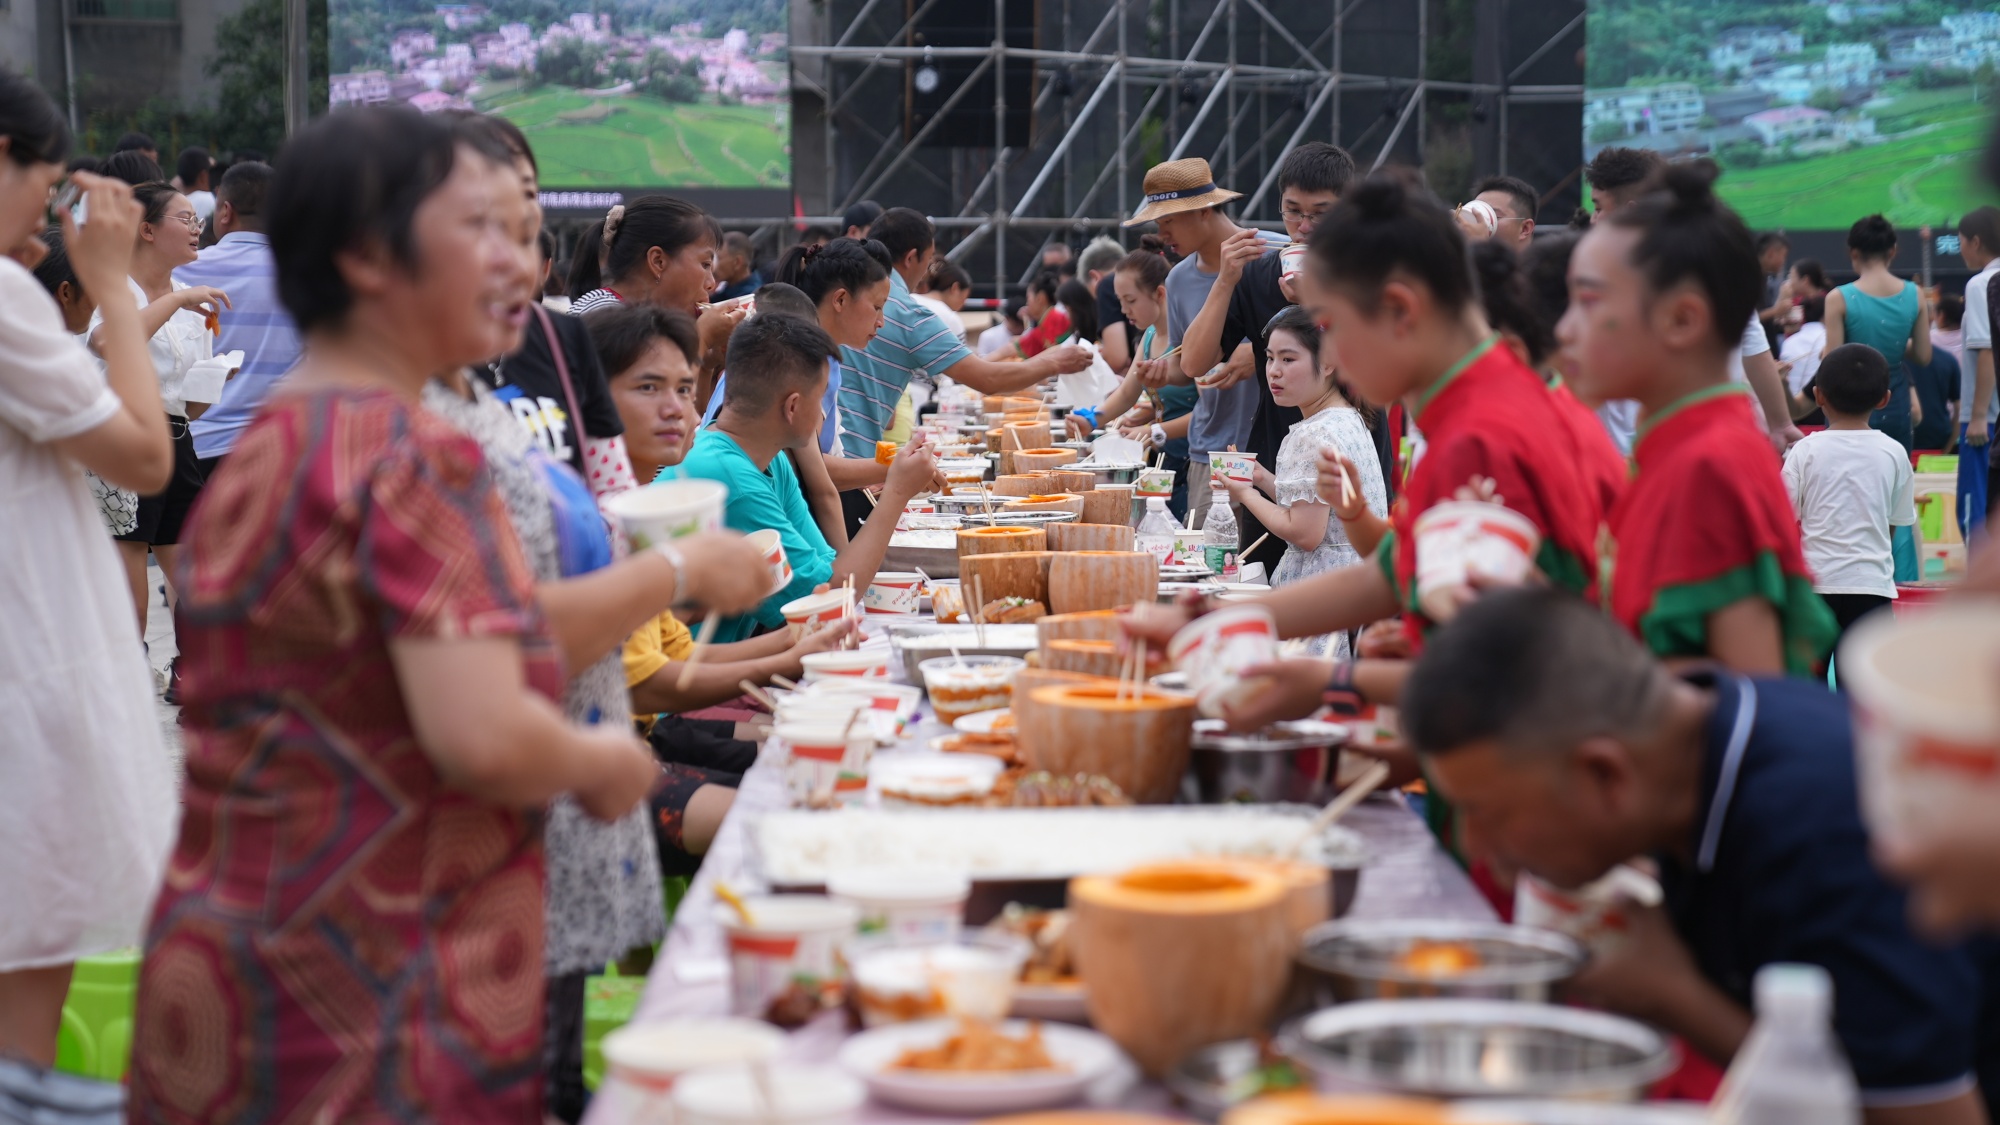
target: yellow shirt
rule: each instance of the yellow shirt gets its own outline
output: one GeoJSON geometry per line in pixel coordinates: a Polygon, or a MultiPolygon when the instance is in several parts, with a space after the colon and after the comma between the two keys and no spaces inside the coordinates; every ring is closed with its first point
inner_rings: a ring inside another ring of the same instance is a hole
{"type": "MultiPolygon", "coordinates": [[[[693,637],[688,627],[670,612],[664,612],[632,634],[624,645],[622,656],[629,689],[634,688],[648,680],[670,662],[686,660],[693,650],[693,637]]],[[[650,726],[653,715],[634,715],[640,723],[650,726]]]]}

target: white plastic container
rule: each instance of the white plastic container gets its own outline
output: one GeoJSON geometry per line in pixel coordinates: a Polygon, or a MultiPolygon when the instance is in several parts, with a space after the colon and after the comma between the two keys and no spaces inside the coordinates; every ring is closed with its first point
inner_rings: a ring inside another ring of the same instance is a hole
{"type": "Polygon", "coordinates": [[[802,659],[804,681],[812,683],[835,678],[886,678],[888,674],[893,652],[886,646],[877,646],[847,650],[836,650],[807,654],[802,659]]]}
{"type": "Polygon", "coordinates": [[[1417,571],[1421,609],[1433,622],[1448,622],[1475,581],[1496,585],[1514,585],[1525,581],[1532,571],[1541,536],[1534,522],[1501,504],[1473,501],[1446,501],[1423,512],[1416,521],[1417,571]]]}
{"type": "Polygon", "coordinates": [[[619,493],[605,500],[603,507],[617,518],[635,549],[646,549],[659,544],[705,532],[721,530],[728,487],[717,481],[685,479],[664,481],[619,493]]]}
{"type": "Polygon", "coordinates": [[[732,907],[717,903],[715,918],[725,933],[731,969],[731,1011],[735,1016],[767,1020],[774,1009],[805,997],[821,1007],[836,1007],[843,999],[845,983],[838,952],[840,944],[854,934],[860,914],[853,905],[813,895],[775,895],[749,898],[746,903],[753,922],[747,926],[732,907]]]}
{"type": "Polygon", "coordinates": [[[785,1049],[786,1034],[761,1021],[737,1018],[714,1018],[625,1025],[603,1039],[603,1054],[610,1083],[599,1094],[613,1100],[619,1111],[615,1119],[639,1125],[666,1125],[674,1121],[671,1096],[676,1081],[687,1072],[724,1065],[764,1062],[775,1058],[785,1049]]]}
{"type": "Polygon", "coordinates": [[[806,700],[818,699],[830,704],[858,700],[866,709],[866,721],[878,742],[891,742],[900,737],[909,721],[917,714],[924,693],[920,687],[893,682],[886,677],[834,677],[814,681],[806,700]]]}
{"type": "Polygon", "coordinates": [[[1575,939],[1599,957],[1616,951],[1629,934],[1633,907],[1655,907],[1663,900],[1663,891],[1656,878],[1628,865],[1619,865],[1596,881],[1575,891],[1564,890],[1524,872],[1517,881],[1513,923],[1558,932],[1575,939]]]}
{"type": "Polygon", "coordinates": [[[1014,657],[981,655],[960,658],[947,656],[922,661],[919,666],[937,721],[949,725],[968,714],[1005,708],[1010,705],[1012,683],[1020,671],[1026,667],[1026,660],[1014,657]]]}
{"type": "Polygon", "coordinates": [[[1872,836],[1905,843],[1944,840],[1986,824],[2000,803],[2000,619],[2000,599],[1962,599],[1949,606],[1870,616],[1848,632],[1837,657],[1840,682],[1852,697],[1861,807],[1872,836]]]}
{"type": "Polygon", "coordinates": [[[840,872],[827,880],[830,897],[855,906],[859,912],[859,932],[864,935],[880,934],[899,944],[924,944],[955,939],[961,929],[964,910],[970,891],[970,879],[961,872],[876,868],[840,872]]]}
{"type": "Polygon", "coordinates": [[[1020,972],[1031,951],[1028,941],[1010,934],[979,931],[921,944],[901,944],[883,937],[855,939],[844,948],[858,1007],[865,1027],[949,1017],[996,1022],[1005,1018],[1011,1008],[1020,972]]]}
{"type": "Polygon", "coordinates": [[[867,1096],[866,1085],[833,1066],[797,1066],[767,1067],[761,1083],[750,1067],[738,1066],[690,1072],[676,1087],[672,1100],[679,1116],[677,1125],[838,1125],[855,1120],[867,1096]]]}
{"type": "Polygon", "coordinates": [[[907,615],[916,614],[919,610],[924,583],[923,576],[913,572],[878,572],[864,593],[863,608],[866,613],[907,615]]]}
{"type": "Polygon", "coordinates": [[[1223,709],[1256,688],[1256,682],[1241,679],[1243,669],[1277,659],[1278,630],[1270,610],[1262,605],[1236,605],[1205,614],[1178,631],[1168,644],[1168,656],[1187,677],[1187,690],[1195,695],[1199,711],[1208,718],[1221,718],[1223,709]]]}

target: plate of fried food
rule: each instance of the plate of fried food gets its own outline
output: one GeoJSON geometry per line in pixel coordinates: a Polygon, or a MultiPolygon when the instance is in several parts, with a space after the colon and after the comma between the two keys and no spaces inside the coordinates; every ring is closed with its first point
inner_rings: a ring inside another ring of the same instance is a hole
{"type": "Polygon", "coordinates": [[[1016,1020],[996,1024],[972,1020],[935,1020],[879,1027],[851,1037],[838,1053],[839,1065],[868,1085],[871,1096],[883,1103],[926,1112],[972,1115],[1013,1112],[1064,1105],[1081,1098],[1089,1087],[1118,1066],[1119,1049],[1104,1036],[1083,1028],[1016,1020]]]}

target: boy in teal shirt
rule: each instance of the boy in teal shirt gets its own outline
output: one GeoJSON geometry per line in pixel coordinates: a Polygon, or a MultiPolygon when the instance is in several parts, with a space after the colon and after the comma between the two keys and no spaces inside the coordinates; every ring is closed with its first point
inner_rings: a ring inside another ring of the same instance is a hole
{"type": "Polygon", "coordinates": [[[778,531],[794,573],[790,582],[748,615],[722,620],[715,639],[726,643],[784,625],[782,606],[823,586],[844,584],[851,575],[858,595],[868,586],[880,565],[902,509],[932,478],[935,460],[920,440],[899,453],[891,466],[878,507],[847,547],[838,552],[826,542],[806,502],[786,451],[816,452],[829,360],[838,353],[833,340],[816,322],[779,314],[754,317],[736,328],[729,341],[722,406],[713,423],[701,431],[680,469],[685,477],[718,481],[729,487],[724,523],[745,534],[769,528],[778,531]]]}

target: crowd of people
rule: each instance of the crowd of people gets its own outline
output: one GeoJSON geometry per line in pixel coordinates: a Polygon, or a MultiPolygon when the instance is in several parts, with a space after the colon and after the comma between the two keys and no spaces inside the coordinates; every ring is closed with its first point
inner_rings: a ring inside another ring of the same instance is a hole
{"type": "MultiPolygon", "coordinates": [[[[1658,861],[1668,900],[1578,983],[1591,1002],[1651,1019],[1722,1064],[1748,1033],[1750,976],[1771,961],[1814,961],[1835,978],[1837,1028],[1875,1123],[1984,1121],[2000,1084],[2000,966],[1989,947],[1918,928],[2000,922],[1994,853],[1934,853],[1869,838],[1858,813],[1850,715],[1826,678],[1838,636],[1916,577],[1912,451],[1960,449],[1959,521],[1972,541],[1989,504],[2000,209],[1980,207],[1957,224],[1970,282],[1942,296],[1893,273],[1900,234],[1879,214],[1854,224],[1846,285],[1772,234],[1758,238],[1715,196],[1716,167],[1607,148],[1585,170],[1594,207],[1562,231],[1537,230],[1538,189],[1495,176],[1450,208],[1407,168],[1367,176],[1333,143],[1302,143],[1279,166],[1281,233],[1238,222],[1205,160],[1153,166],[1122,240],[1050,245],[1022,300],[971,344],[960,315],[973,288],[918,210],[864,203],[770,261],[691,202],[657,194],[611,208],[559,270],[528,140],[499,117],[353,108],[312,123],[272,163],[187,150],[169,178],[143,136],[102,161],[74,158],[64,118],[29,80],[0,72],[0,504],[8,627],[0,636],[0,718],[15,732],[0,768],[0,1119],[105,1108],[103,1090],[50,1069],[73,963],[143,940],[128,1106],[131,1121],[580,1118],[585,978],[664,934],[663,881],[698,866],[764,733],[740,686],[799,674],[804,656],[851,642],[851,622],[793,636],[778,607],[819,588],[870,583],[908,501],[945,483],[914,418],[942,385],[1001,396],[1106,365],[1115,382],[1069,415],[1074,434],[1123,433],[1176,475],[1172,512],[1195,529],[1226,512],[1273,582],[1263,602],[1307,651],[1255,671],[1265,684],[1227,716],[1246,730],[1330,708],[1401,705],[1405,743],[1381,749],[1398,785],[1428,779],[1427,813],[1442,842],[1495,894],[1523,872],[1575,887],[1638,855],[1658,861]],[[1427,589],[1415,521],[1441,502],[1501,503],[1536,530],[1530,589],[1427,589]],[[604,505],[667,478],[725,483],[724,530],[629,552],[604,505]],[[184,762],[176,781],[145,651],[149,559],[167,576],[184,762]],[[777,530],[793,574],[779,589],[747,532],[777,530]],[[1214,453],[1254,456],[1249,480],[1211,474],[1214,453]],[[700,664],[688,619],[720,621],[700,664]]],[[[1192,596],[1125,617],[1152,654],[1212,602],[1192,596]]],[[[1991,557],[1975,554],[1970,587],[2000,588],[1991,557]]]]}

